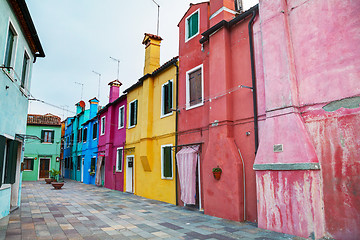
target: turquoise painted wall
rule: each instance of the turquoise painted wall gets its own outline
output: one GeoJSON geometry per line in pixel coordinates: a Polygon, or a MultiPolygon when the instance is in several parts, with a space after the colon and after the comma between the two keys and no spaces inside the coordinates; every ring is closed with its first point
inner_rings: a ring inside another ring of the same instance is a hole
{"type": "Polygon", "coordinates": [[[50,170],[54,168],[54,169],[59,170],[60,163],[56,161],[56,157],[60,157],[61,135],[61,126],[32,125],[28,125],[26,130],[26,134],[31,135],[37,136],[37,137],[41,138],[41,130],[54,130],[54,143],[42,143],[37,140],[27,140],[25,144],[25,148],[24,157],[27,158],[27,157],[34,158],[34,169],[31,171],[27,170],[23,171],[22,177],[23,181],[35,181],[39,179],[39,162],[42,157],[48,157],[51,159],[50,164],[50,170]]]}
{"type": "MultiPolygon", "coordinates": [[[[15,39],[13,59],[11,66],[15,69],[10,75],[10,76],[6,74],[4,70],[0,69],[0,101],[1,105],[0,118],[0,135],[13,139],[16,134],[26,134],[26,126],[28,106],[28,98],[27,96],[30,88],[32,69],[34,57],[25,38],[14,14],[8,4],[8,1],[0,0],[0,65],[4,65],[5,51],[10,21],[11,22],[17,34],[15,39]],[[26,49],[29,57],[29,66],[24,90],[20,90],[20,81],[23,65],[24,53],[26,49]]],[[[11,189],[11,185],[3,185],[0,189],[0,218],[1,218],[9,214],[10,207],[11,189]]],[[[20,176],[20,182],[14,183],[19,185],[19,192],[21,190],[21,174],[20,176]]],[[[18,201],[18,206],[20,206],[20,201],[18,201]]],[[[19,197],[22,195],[19,193],[19,197]]]]}

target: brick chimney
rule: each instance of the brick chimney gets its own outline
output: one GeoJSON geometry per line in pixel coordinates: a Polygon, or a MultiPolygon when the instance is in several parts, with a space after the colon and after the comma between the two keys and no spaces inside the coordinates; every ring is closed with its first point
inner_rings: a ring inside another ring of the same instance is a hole
{"type": "Polygon", "coordinates": [[[144,75],[151,73],[155,70],[160,66],[160,45],[162,38],[159,36],[151,34],[145,33],[145,35],[142,44],[146,45],[145,46],[145,58],[144,71],[144,75]]]}
{"type": "Polygon", "coordinates": [[[120,87],[122,84],[119,80],[115,80],[113,81],[108,84],[110,87],[109,99],[109,103],[111,103],[116,100],[119,96],[120,87]]]}
{"type": "Polygon", "coordinates": [[[233,0],[210,0],[210,27],[214,26],[217,23],[223,20],[229,21],[234,18],[237,13],[235,9],[235,1],[233,0]]]}
{"type": "Polygon", "coordinates": [[[95,97],[89,100],[90,104],[90,119],[91,119],[96,116],[98,109],[99,100],[95,97]]]}

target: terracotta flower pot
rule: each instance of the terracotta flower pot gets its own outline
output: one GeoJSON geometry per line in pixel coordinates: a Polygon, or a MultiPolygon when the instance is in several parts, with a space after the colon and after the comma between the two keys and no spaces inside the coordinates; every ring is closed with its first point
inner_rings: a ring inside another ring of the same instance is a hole
{"type": "Polygon", "coordinates": [[[221,172],[213,172],[214,177],[216,180],[220,180],[221,174],[221,172]]]}
{"type": "Polygon", "coordinates": [[[61,189],[64,184],[64,182],[53,182],[51,183],[54,188],[58,190],[59,189],[61,189]]]}
{"type": "Polygon", "coordinates": [[[47,184],[49,184],[55,180],[56,179],[49,178],[45,178],[46,185],[47,184]]]}

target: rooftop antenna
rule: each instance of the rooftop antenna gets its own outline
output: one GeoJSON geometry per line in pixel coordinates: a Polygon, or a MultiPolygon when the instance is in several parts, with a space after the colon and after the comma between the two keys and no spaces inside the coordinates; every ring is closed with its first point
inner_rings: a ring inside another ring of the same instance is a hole
{"type": "Polygon", "coordinates": [[[157,24],[157,36],[159,36],[159,13],[160,5],[156,2],[154,1],[156,0],[151,0],[157,5],[158,9],[157,24]]]}
{"type": "Polygon", "coordinates": [[[100,101],[100,84],[101,74],[93,70],[92,71],[93,73],[97,75],[98,75],[99,79],[98,92],[98,98],[100,101]]]}
{"type": "Polygon", "coordinates": [[[115,60],[113,61],[117,61],[118,65],[117,72],[117,80],[119,80],[119,68],[120,60],[112,57],[110,55],[110,59],[115,60]]]}
{"type": "Polygon", "coordinates": [[[83,98],[83,90],[84,84],[79,82],[74,82],[75,84],[80,85],[81,85],[81,101],[83,98]]]}

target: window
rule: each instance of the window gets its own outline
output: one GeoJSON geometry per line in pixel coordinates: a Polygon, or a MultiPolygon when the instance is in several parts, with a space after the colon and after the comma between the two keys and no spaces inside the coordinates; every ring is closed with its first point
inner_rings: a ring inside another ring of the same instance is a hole
{"type": "Polygon", "coordinates": [[[17,36],[16,32],[15,32],[13,27],[12,26],[10,22],[10,26],[8,30],[8,35],[6,47],[4,63],[5,67],[11,67],[12,65],[14,52],[16,36],[17,36]]]}
{"type": "Polygon", "coordinates": [[[137,114],[138,104],[138,100],[132,100],[134,101],[130,102],[129,107],[129,128],[134,127],[137,123],[137,114]]]}
{"type": "Polygon", "coordinates": [[[83,133],[83,142],[86,142],[87,140],[87,128],[84,128],[83,133]]]}
{"type": "Polygon", "coordinates": [[[198,35],[199,31],[199,10],[198,10],[193,13],[193,14],[186,18],[186,27],[185,25],[186,32],[185,41],[187,41],[191,39],[197,35],[198,35]]]}
{"type": "Polygon", "coordinates": [[[91,158],[91,166],[90,167],[92,172],[95,172],[96,164],[96,157],[92,157],[94,158],[91,158]]]}
{"type": "Polygon", "coordinates": [[[81,142],[82,140],[82,129],[78,129],[77,142],[81,142]]]}
{"type": "Polygon", "coordinates": [[[21,87],[25,88],[26,80],[27,79],[29,62],[30,59],[28,55],[25,50],[23,62],[23,64],[21,80],[21,87]]]}
{"type": "Polygon", "coordinates": [[[74,158],[70,157],[70,169],[73,170],[73,159],[74,158]]]}
{"type": "Polygon", "coordinates": [[[5,137],[0,135],[0,188],[3,183],[7,184],[11,184],[15,183],[16,179],[16,171],[18,156],[19,144],[21,144],[17,141],[11,140],[6,139],[5,137]]]}
{"type": "Polygon", "coordinates": [[[96,139],[97,137],[98,124],[96,121],[93,125],[93,139],[96,139]]]}
{"type": "Polygon", "coordinates": [[[162,145],[161,148],[161,167],[162,165],[161,171],[161,175],[162,179],[172,179],[173,177],[173,166],[172,162],[173,162],[172,146],[171,144],[169,145],[162,145]]]}
{"type": "Polygon", "coordinates": [[[80,171],[81,167],[81,156],[77,156],[77,171],[80,171]]]}
{"type": "Polygon", "coordinates": [[[161,111],[161,117],[167,116],[172,114],[173,102],[173,86],[172,80],[169,80],[168,82],[162,85],[161,111]]]}
{"type": "Polygon", "coordinates": [[[31,171],[33,170],[34,164],[34,158],[29,158],[25,157],[24,160],[24,170],[31,171]]]}
{"type": "Polygon", "coordinates": [[[101,119],[101,135],[104,135],[105,133],[105,117],[104,115],[101,119]]]}
{"type": "Polygon", "coordinates": [[[53,143],[54,141],[54,130],[42,130],[41,133],[41,142],[46,143],[53,143]]]}
{"type": "Polygon", "coordinates": [[[65,168],[69,168],[68,165],[68,158],[65,158],[65,168]]]}
{"type": "Polygon", "coordinates": [[[186,97],[187,103],[185,108],[190,109],[194,107],[203,105],[203,86],[202,69],[202,65],[199,66],[187,72],[186,91],[186,97]]]}
{"type": "Polygon", "coordinates": [[[124,127],[124,106],[121,106],[119,109],[119,116],[118,125],[118,129],[120,129],[124,127]]]}
{"type": "Polygon", "coordinates": [[[116,165],[116,171],[118,172],[122,172],[122,168],[123,156],[123,148],[121,147],[122,148],[117,148],[117,152],[116,165]]]}
{"type": "Polygon", "coordinates": [[[70,148],[73,144],[74,140],[74,133],[72,133],[70,137],[70,148]]]}

